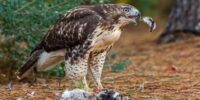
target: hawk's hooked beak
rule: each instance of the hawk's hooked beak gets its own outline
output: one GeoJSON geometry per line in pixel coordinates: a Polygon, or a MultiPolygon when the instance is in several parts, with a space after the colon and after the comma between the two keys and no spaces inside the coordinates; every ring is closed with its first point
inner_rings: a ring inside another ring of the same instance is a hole
{"type": "Polygon", "coordinates": [[[141,13],[139,12],[135,12],[135,14],[130,16],[128,16],[132,21],[133,23],[137,25],[137,19],[140,19],[141,17],[141,13]]]}

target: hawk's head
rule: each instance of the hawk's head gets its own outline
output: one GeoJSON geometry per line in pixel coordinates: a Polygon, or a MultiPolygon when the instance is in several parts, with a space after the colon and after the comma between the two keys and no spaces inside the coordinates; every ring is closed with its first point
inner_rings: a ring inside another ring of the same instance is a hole
{"type": "Polygon", "coordinates": [[[138,9],[131,5],[126,4],[122,4],[121,6],[120,4],[122,12],[124,13],[127,18],[132,20],[132,21],[136,22],[136,18],[137,19],[141,17],[141,14],[138,9]]]}

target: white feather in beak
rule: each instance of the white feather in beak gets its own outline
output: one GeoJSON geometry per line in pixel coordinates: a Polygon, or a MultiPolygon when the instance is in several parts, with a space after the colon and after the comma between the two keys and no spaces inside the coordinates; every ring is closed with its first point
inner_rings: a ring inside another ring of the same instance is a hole
{"type": "Polygon", "coordinates": [[[150,32],[151,32],[156,29],[156,24],[154,20],[150,17],[141,17],[140,21],[144,22],[146,24],[150,27],[150,32]]]}

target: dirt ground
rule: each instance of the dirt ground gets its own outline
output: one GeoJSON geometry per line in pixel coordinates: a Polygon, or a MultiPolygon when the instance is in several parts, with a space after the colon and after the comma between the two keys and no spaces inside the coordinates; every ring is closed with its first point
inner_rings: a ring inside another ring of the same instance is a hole
{"type": "MultiPolygon", "coordinates": [[[[174,43],[169,44],[165,44],[159,45],[154,42],[163,29],[159,29],[152,33],[147,32],[147,28],[141,28],[135,29],[136,31],[132,33],[127,33],[123,34],[119,41],[115,45],[111,51],[117,52],[117,56],[112,62],[117,62],[123,60],[127,60],[131,62],[128,66],[124,71],[120,73],[116,73],[112,72],[109,68],[104,68],[103,76],[102,79],[104,87],[107,88],[115,89],[126,95],[130,96],[134,100],[200,100],[200,41],[200,37],[191,37],[188,39],[178,41],[174,43]]],[[[0,85],[0,100],[12,100],[21,97],[25,98],[25,100],[53,100],[57,98],[59,94],[59,92],[66,88],[70,88],[71,84],[66,80],[62,80],[60,89],[57,79],[49,79],[47,84],[36,84],[32,86],[22,83],[14,82],[14,86],[12,91],[9,91],[6,89],[7,85],[0,85]],[[31,93],[35,95],[31,96],[31,93]]]]}

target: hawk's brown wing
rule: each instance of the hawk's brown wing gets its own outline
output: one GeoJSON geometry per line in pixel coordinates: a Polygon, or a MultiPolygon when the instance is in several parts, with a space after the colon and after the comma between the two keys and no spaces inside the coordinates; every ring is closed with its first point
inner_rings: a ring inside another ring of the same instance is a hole
{"type": "Polygon", "coordinates": [[[44,50],[48,52],[52,51],[66,48],[70,48],[83,43],[88,37],[88,35],[92,34],[93,32],[96,28],[101,18],[96,12],[88,8],[77,8],[75,9],[70,11],[63,17],[57,23],[53,28],[49,30],[41,42],[33,51],[33,52],[39,49],[46,49],[44,50]]]}

